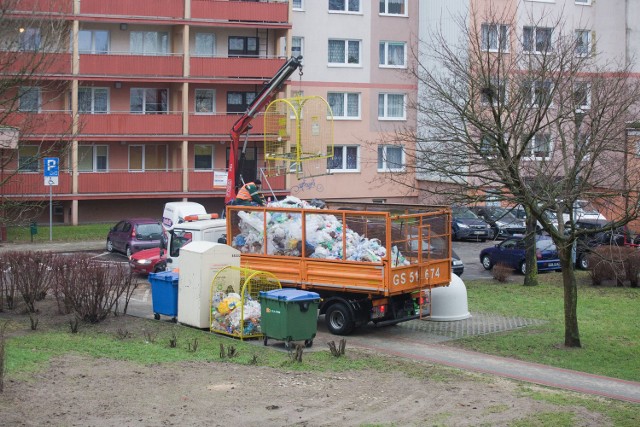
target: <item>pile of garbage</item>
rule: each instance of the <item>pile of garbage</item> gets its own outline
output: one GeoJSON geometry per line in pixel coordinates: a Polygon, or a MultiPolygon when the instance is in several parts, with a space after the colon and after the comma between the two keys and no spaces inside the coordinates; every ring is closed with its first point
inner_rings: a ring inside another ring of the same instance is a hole
{"type": "Polygon", "coordinates": [[[212,298],[211,311],[211,331],[220,332],[236,336],[242,336],[260,333],[261,307],[259,302],[254,300],[249,295],[243,303],[240,295],[233,292],[229,293],[219,292],[215,292],[212,298]]]}
{"type": "MultiPolygon", "coordinates": [[[[387,250],[378,239],[365,238],[343,224],[335,215],[322,213],[322,209],[315,204],[303,201],[293,196],[289,196],[282,200],[269,203],[267,207],[316,209],[320,212],[316,215],[305,215],[306,257],[324,259],[343,259],[343,235],[345,236],[346,259],[352,261],[379,262],[386,256],[387,250]]],[[[267,254],[299,257],[302,253],[302,214],[298,212],[267,211],[266,215],[261,211],[238,211],[240,234],[236,235],[231,245],[243,253],[264,253],[264,217],[267,221],[266,233],[267,254]]],[[[397,265],[405,265],[409,262],[397,252],[395,247],[393,262],[397,265]]]]}

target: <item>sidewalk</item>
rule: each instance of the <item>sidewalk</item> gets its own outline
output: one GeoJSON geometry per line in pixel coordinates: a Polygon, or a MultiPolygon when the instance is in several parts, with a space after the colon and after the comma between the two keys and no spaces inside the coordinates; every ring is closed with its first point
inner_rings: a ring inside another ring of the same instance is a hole
{"type": "Polygon", "coordinates": [[[100,240],[98,241],[82,241],[60,242],[52,242],[16,243],[12,243],[4,242],[0,243],[0,253],[12,251],[40,251],[63,252],[101,251],[106,250],[106,240],[100,240]]]}

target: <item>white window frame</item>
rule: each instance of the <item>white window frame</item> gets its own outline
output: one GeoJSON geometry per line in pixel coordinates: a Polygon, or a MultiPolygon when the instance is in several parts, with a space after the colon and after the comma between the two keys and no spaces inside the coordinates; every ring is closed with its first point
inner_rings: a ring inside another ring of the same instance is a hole
{"type": "MultiPolygon", "coordinates": [[[[338,150],[342,150],[342,168],[329,169],[327,163],[327,170],[331,173],[356,173],[360,172],[360,157],[361,157],[359,145],[350,145],[334,145],[334,155],[338,150]],[[356,147],[356,157],[357,155],[356,164],[356,168],[352,169],[347,169],[347,156],[348,148],[353,148],[356,147]]],[[[330,159],[326,160],[329,161],[330,159]]]]}
{"type": "Polygon", "coordinates": [[[588,57],[591,55],[592,45],[592,39],[591,30],[583,29],[575,29],[576,39],[576,47],[575,52],[576,56],[583,57],[588,57]],[[582,41],[584,34],[586,34],[586,47],[582,53],[578,48],[585,45],[578,43],[582,41]]]}
{"type": "Polygon", "coordinates": [[[378,163],[377,171],[382,173],[389,172],[404,172],[406,169],[406,159],[404,147],[400,145],[379,145],[378,148],[378,163]],[[387,156],[387,149],[399,149],[401,152],[401,167],[389,167],[386,160],[387,156]],[[379,165],[382,161],[382,166],[379,165]],[[382,158],[379,157],[382,155],[382,158]]]}
{"type": "Polygon", "coordinates": [[[404,16],[404,17],[408,16],[408,0],[401,0],[404,4],[403,8],[405,12],[403,13],[390,13],[389,10],[389,0],[379,0],[379,15],[384,16],[404,16]],[[380,11],[381,7],[385,11],[380,11]]]}
{"type": "Polygon", "coordinates": [[[378,98],[378,120],[383,121],[395,121],[406,120],[406,94],[402,93],[379,93],[378,98]],[[389,116],[389,101],[388,103],[389,96],[403,96],[402,116],[389,116]],[[382,108],[383,112],[380,116],[380,102],[382,102],[382,108]]]}
{"type": "Polygon", "coordinates": [[[553,27],[530,26],[526,25],[523,28],[523,51],[528,53],[535,54],[543,54],[549,52],[553,50],[553,44],[554,40],[553,27]],[[538,32],[541,30],[550,30],[549,41],[549,45],[548,50],[538,50],[537,42],[538,32]],[[525,37],[524,33],[527,28],[532,29],[531,41],[532,45],[530,50],[525,45],[525,37]]]}
{"type": "Polygon", "coordinates": [[[91,149],[91,169],[81,169],[81,165],[80,158],[78,160],[78,173],[103,173],[109,171],[109,146],[105,144],[79,144],[79,151],[81,146],[83,148],[87,147],[91,149]],[[106,156],[106,160],[105,169],[97,167],[99,155],[99,149],[105,149],[106,151],[105,158],[106,156]]]}
{"type": "Polygon", "coordinates": [[[553,151],[553,139],[549,133],[543,133],[542,136],[544,137],[548,137],[548,154],[544,157],[536,155],[537,152],[541,152],[534,150],[539,147],[538,140],[540,134],[535,134],[530,142],[526,158],[529,160],[548,160],[551,158],[553,151]]]}
{"type": "Polygon", "coordinates": [[[132,114],[169,114],[170,93],[168,88],[156,88],[138,87],[134,87],[130,89],[130,107],[131,105],[131,98],[133,91],[138,90],[143,90],[143,100],[142,111],[131,111],[132,114]],[[167,107],[166,111],[157,111],[147,112],[146,105],[147,105],[146,96],[146,89],[161,90],[166,91],[166,97],[167,107]]]}
{"type": "Polygon", "coordinates": [[[168,171],[168,164],[169,160],[168,151],[168,144],[129,144],[127,151],[128,171],[134,173],[143,172],[147,172],[168,171]],[[149,146],[154,146],[159,147],[164,146],[166,152],[165,155],[165,164],[164,168],[158,169],[148,169],[146,165],[146,148],[149,146]],[[135,147],[142,147],[141,165],[141,169],[132,169],[131,164],[131,149],[135,147]]]}
{"type": "MultiPolygon", "coordinates": [[[[298,113],[300,114],[300,118],[301,120],[304,116],[304,112],[302,108],[300,108],[300,106],[297,101],[294,101],[295,98],[300,98],[304,97],[304,91],[300,90],[294,90],[296,91],[292,91],[290,100],[293,105],[296,109],[299,109],[298,113]]],[[[295,112],[293,108],[291,110],[290,108],[290,113],[289,117],[292,121],[296,119],[296,110],[295,112]]]]}
{"type": "Polygon", "coordinates": [[[300,55],[304,57],[304,37],[298,36],[292,36],[292,40],[291,44],[292,44],[291,50],[291,54],[292,56],[296,56],[300,55]],[[296,54],[294,51],[294,48],[299,48],[299,53],[296,54]],[[299,45],[300,46],[295,46],[295,45],[294,41],[298,41],[299,45]]]}
{"type": "MultiPolygon", "coordinates": [[[[500,103],[504,104],[508,99],[508,92],[507,90],[508,86],[508,82],[504,79],[500,80],[499,77],[491,76],[490,79],[490,88],[482,88],[485,89],[497,89],[498,98],[493,100],[493,105],[500,103]]],[[[482,105],[490,105],[489,96],[485,92],[481,91],[481,101],[482,105]]]]}
{"type": "Polygon", "coordinates": [[[216,56],[217,50],[217,39],[215,33],[207,32],[196,32],[194,38],[194,42],[193,57],[200,57],[211,58],[216,56]],[[198,53],[198,37],[208,37],[212,38],[212,51],[205,53],[198,53]]]}
{"type": "Polygon", "coordinates": [[[170,51],[171,41],[169,32],[165,31],[131,31],[129,36],[130,50],[131,54],[138,55],[146,55],[153,56],[168,55],[170,51]],[[149,46],[145,46],[146,35],[152,33],[156,34],[157,40],[159,44],[153,47],[160,49],[151,50],[149,46]],[[133,47],[133,38],[140,33],[142,40],[142,50],[134,52],[133,47]],[[166,43],[161,42],[163,37],[166,37],[166,43]]]}
{"type": "Polygon", "coordinates": [[[18,107],[18,111],[23,112],[36,113],[40,113],[42,108],[42,97],[41,88],[37,86],[21,86],[18,90],[19,94],[18,107]],[[32,94],[35,93],[37,97],[37,109],[23,109],[22,102],[22,97],[28,94],[32,94]]]}
{"type": "Polygon", "coordinates": [[[592,2],[592,0],[575,0],[575,4],[577,5],[584,6],[591,6],[592,2]]]}
{"type": "Polygon", "coordinates": [[[357,10],[350,10],[349,6],[350,0],[341,0],[345,3],[342,9],[333,9],[331,8],[331,4],[332,0],[328,0],[328,9],[329,13],[342,13],[357,14],[361,14],[362,12],[362,4],[361,0],[356,0],[357,2],[357,10]]]}
{"type": "Polygon", "coordinates": [[[304,0],[293,0],[292,3],[292,10],[297,11],[304,11],[304,0]]]}
{"type": "Polygon", "coordinates": [[[361,94],[356,92],[327,92],[327,100],[329,100],[331,94],[338,96],[342,95],[343,115],[337,115],[334,109],[332,107],[333,120],[361,120],[361,94]],[[353,116],[348,114],[349,98],[356,95],[358,101],[357,110],[357,115],[353,116]]]}
{"type": "Polygon", "coordinates": [[[28,51],[32,52],[39,51],[42,47],[42,37],[40,28],[26,27],[28,28],[21,28],[18,34],[18,43],[19,51],[28,51]]]}
{"type": "Polygon", "coordinates": [[[110,87],[92,87],[82,86],[78,88],[78,114],[106,114],[110,113],[110,87]],[[96,90],[106,90],[106,101],[107,99],[106,107],[106,111],[103,112],[101,111],[96,112],[95,107],[95,94],[96,90]],[[80,90],[89,90],[91,93],[91,107],[90,111],[80,111],[80,90]]]}
{"type": "Polygon", "coordinates": [[[216,113],[216,90],[208,88],[196,88],[194,91],[194,114],[199,115],[212,115],[216,113]],[[204,92],[211,93],[211,99],[212,103],[211,107],[211,111],[198,111],[198,92],[204,92]]]}
{"type": "Polygon", "coordinates": [[[576,99],[576,95],[578,91],[579,90],[580,90],[579,86],[583,86],[586,91],[586,104],[579,105],[575,105],[577,109],[587,110],[591,108],[591,87],[590,83],[589,83],[585,81],[581,82],[578,82],[574,83],[574,87],[573,92],[574,99],[576,99]]]}
{"type": "Polygon", "coordinates": [[[542,105],[538,103],[538,87],[547,83],[549,84],[549,90],[548,92],[551,97],[551,101],[548,105],[553,107],[553,96],[554,86],[552,80],[541,80],[537,79],[535,80],[531,80],[525,84],[530,85],[529,90],[530,103],[528,104],[532,107],[539,107],[542,105]]]}
{"type": "Polygon", "coordinates": [[[80,29],[79,32],[79,38],[81,33],[88,33],[91,38],[91,43],[90,41],[91,46],[89,50],[80,50],[80,46],[78,46],[80,54],[106,54],[110,52],[111,48],[110,36],[111,34],[109,30],[89,29],[80,29]],[[107,37],[107,44],[106,51],[96,51],[96,33],[106,33],[107,37]]]}
{"type": "Polygon", "coordinates": [[[362,41],[353,39],[329,39],[327,44],[328,50],[328,67],[361,67],[362,57],[362,41]],[[330,58],[330,42],[344,42],[344,56],[342,62],[329,62],[330,58]],[[358,62],[349,62],[349,44],[353,42],[358,43],[358,62]]]}
{"type": "Polygon", "coordinates": [[[392,41],[379,41],[379,55],[382,50],[382,54],[379,60],[379,68],[407,68],[407,46],[406,42],[392,41]],[[390,56],[389,53],[389,49],[390,45],[402,45],[402,56],[403,56],[401,64],[390,64],[389,61],[390,56]]]}
{"type": "Polygon", "coordinates": [[[491,23],[483,23],[481,26],[481,50],[488,52],[495,52],[508,53],[510,45],[509,40],[509,25],[505,24],[491,23]],[[496,47],[487,46],[486,40],[490,40],[491,31],[495,32],[495,39],[497,43],[496,47]],[[504,35],[502,34],[504,29],[504,35]]]}
{"type": "Polygon", "coordinates": [[[212,144],[194,144],[194,154],[193,152],[194,160],[194,171],[197,172],[209,172],[213,171],[215,163],[215,146],[212,144]],[[210,158],[211,167],[209,168],[198,168],[196,164],[196,148],[199,147],[209,147],[211,151],[210,158]]]}

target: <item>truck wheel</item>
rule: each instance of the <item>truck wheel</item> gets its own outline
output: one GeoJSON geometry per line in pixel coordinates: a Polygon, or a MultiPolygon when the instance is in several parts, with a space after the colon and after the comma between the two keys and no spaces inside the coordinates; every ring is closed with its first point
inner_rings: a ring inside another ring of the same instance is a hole
{"type": "Polygon", "coordinates": [[[347,335],[351,333],[355,325],[353,318],[350,311],[346,305],[342,303],[336,303],[329,307],[325,315],[325,322],[330,333],[337,335],[347,335]]]}

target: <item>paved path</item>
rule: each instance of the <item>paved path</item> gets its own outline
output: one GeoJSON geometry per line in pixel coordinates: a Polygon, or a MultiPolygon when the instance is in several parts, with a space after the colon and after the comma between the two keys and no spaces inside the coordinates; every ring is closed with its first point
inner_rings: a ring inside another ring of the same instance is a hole
{"type": "MultiPolygon", "coordinates": [[[[428,322],[432,327],[409,322],[405,324],[382,328],[362,328],[354,335],[347,337],[347,346],[360,347],[387,354],[410,359],[421,360],[467,370],[485,373],[556,388],[570,390],[640,404],[640,382],[626,381],[502,357],[488,355],[443,345],[439,343],[447,340],[441,327],[433,327],[434,322],[428,322]]],[[[32,244],[0,244],[0,252],[11,250],[46,250],[66,252],[100,250],[104,248],[104,241],[32,244]]],[[[150,292],[146,286],[131,303],[129,313],[136,316],[153,318],[150,292]]],[[[338,341],[340,337],[333,336],[327,332],[323,321],[318,321],[318,333],[314,341],[314,349],[325,348],[330,341],[338,341]]],[[[495,319],[488,319],[482,322],[495,322],[495,319]]],[[[447,322],[449,325],[463,321],[447,322]]]]}

